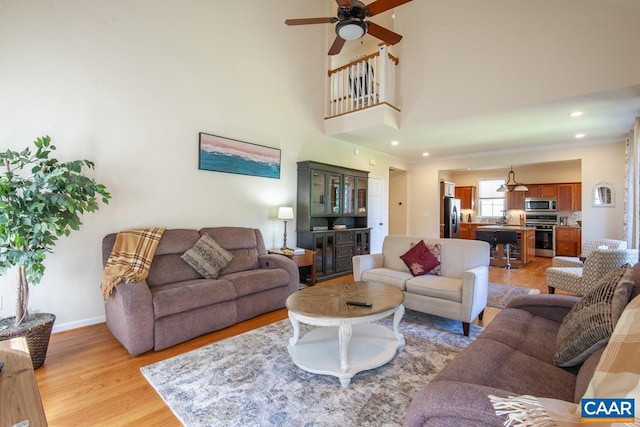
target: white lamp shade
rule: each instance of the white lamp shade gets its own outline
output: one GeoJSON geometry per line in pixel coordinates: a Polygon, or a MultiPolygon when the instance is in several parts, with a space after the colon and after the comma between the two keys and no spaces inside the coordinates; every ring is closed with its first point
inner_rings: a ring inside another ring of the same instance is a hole
{"type": "Polygon", "coordinates": [[[292,207],[279,207],[278,213],[278,217],[276,218],[283,220],[290,220],[294,218],[294,212],[292,207]]]}

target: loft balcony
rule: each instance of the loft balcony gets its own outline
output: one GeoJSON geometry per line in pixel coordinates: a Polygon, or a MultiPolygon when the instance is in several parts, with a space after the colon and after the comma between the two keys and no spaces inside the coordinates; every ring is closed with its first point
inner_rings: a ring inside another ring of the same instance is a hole
{"type": "Polygon", "coordinates": [[[396,69],[399,59],[388,53],[388,45],[381,45],[377,52],[358,59],[345,65],[329,71],[329,89],[327,109],[325,120],[325,134],[331,136],[351,142],[358,142],[359,135],[383,130],[398,129],[400,109],[396,105],[396,69]]]}

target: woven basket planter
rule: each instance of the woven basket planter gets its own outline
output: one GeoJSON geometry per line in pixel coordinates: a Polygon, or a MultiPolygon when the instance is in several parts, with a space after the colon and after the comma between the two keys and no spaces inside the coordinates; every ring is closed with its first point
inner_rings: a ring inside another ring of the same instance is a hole
{"type": "Polygon", "coordinates": [[[22,336],[26,337],[27,342],[34,370],[37,369],[43,365],[45,360],[52,329],[56,317],[52,314],[46,313],[36,313],[30,315],[17,329],[13,325],[15,317],[10,317],[0,320],[0,341],[22,336]]]}

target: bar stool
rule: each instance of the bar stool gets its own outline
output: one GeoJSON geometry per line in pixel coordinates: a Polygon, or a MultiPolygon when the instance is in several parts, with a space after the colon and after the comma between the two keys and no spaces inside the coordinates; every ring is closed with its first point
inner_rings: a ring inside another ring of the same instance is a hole
{"type": "Polygon", "coordinates": [[[480,240],[489,243],[490,247],[490,253],[491,255],[491,250],[496,247],[496,232],[492,231],[486,231],[478,230],[475,234],[475,240],[480,240]]]}
{"type": "Polygon", "coordinates": [[[505,266],[506,269],[511,269],[512,267],[510,263],[510,256],[511,244],[518,244],[518,233],[514,231],[500,231],[496,233],[496,243],[505,245],[506,252],[507,258],[507,263],[505,266]]]}

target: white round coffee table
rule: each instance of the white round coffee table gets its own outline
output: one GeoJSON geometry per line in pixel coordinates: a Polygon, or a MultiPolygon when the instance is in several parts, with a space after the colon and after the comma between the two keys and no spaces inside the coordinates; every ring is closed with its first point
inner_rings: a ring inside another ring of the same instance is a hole
{"type": "Polygon", "coordinates": [[[293,331],[293,337],[289,339],[288,351],[294,363],[303,370],[318,374],[337,376],[342,386],[347,387],[355,373],[381,366],[389,362],[404,346],[404,337],[398,332],[398,325],[404,313],[404,294],[398,289],[389,285],[373,282],[340,282],[306,288],[289,296],[286,302],[293,331]],[[393,330],[373,322],[393,315],[393,330]],[[318,326],[300,338],[300,323],[318,326]],[[347,301],[371,302],[371,307],[347,305],[347,301]]]}

